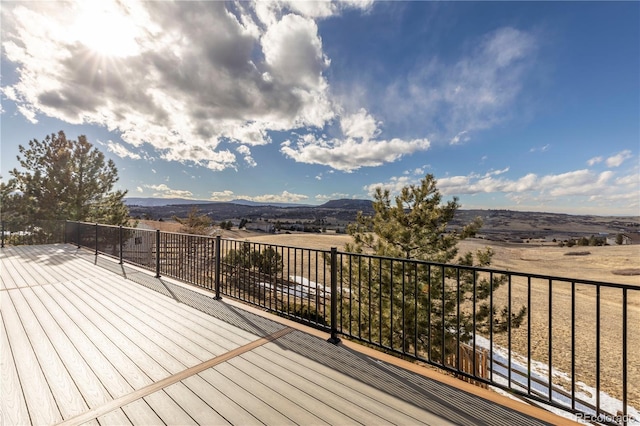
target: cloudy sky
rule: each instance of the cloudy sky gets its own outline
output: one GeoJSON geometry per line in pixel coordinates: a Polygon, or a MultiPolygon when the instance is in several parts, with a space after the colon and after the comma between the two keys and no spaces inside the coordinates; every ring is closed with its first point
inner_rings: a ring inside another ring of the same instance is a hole
{"type": "Polygon", "coordinates": [[[63,129],[69,138],[83,134],[118,165],[120,184],[133,197],[173,197],[220,201],[242,198],[256,201],[318,204],[337,198],[368,198],[376,186],[396,190],[432,172],[446,197],[458,196],[463,208],[488,208],[615,215],[640,214],[640,2],[319,2],[297,1],[251,2],[139,2],[128,0],[120,4],[107,1],[49,2],[2,2],[1,112],[2,178],[16,165],[18,145],[63,129]]]}

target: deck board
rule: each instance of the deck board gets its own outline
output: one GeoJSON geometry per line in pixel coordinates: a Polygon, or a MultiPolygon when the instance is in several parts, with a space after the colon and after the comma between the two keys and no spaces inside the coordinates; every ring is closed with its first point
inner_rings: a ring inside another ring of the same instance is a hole
{"type": "MultiPolygon", "coordinates": [[[[191,366],[211,358],[218,354],[226,352],[224,348],[217,345],[206,348],[202,345],[203,339],[184,326],[180,328],[181,333],[167,323],[178,323],[182,318],[176,315],[167,317],[165,312],[159,313],[157,309],[145,304],[144,302],[134,303],[117,295],[113,290],[98,286],[93,286],[96,296],[107,309],[147,339],[154,342],[165,341],[171,341],[171,345],[163,345],[163,349],[167,351],[178,359],[182,359],[184,365],[191,366]],[[167,321],[163,321],[166,317],[167,321]]],[[[133,337],[131,333],[127,333],[129,337],[133,337]]]]}
{"type": "MultiPolygon", "coordinates": [[[[32,347],[35,355],[40,365],[47,366],[43,370],[48,383],[56,384],[50,387],[63,419],[75,416],[84,412],[88,409],[83,397],[61,359],[31,307],[20,290],[15,290],[7,293],[16,309],[32,347]]],[[[25,292],[30,291],[26,287],[25,292]]]]}
{"type": "Polygon", "coordinates": [[[297,404],[293,404],[272,389],[269,384],[261,381],[262,374],[253,375],[249,372],[238,368],[231,363],[227,363],[200,374],[207,379],[221,388],[228,397],[239,403],[254,416],[263,419],[270,419],[272,424],[325,424],[317,416],[297,404]]]}
{"type": "Polygon", "coordinates": [[[88,406],[92,408],[106,403],[110,398],[108,393],[90,366],[78,351],[73,342],[65,332],[65,331],[47,309],[40,298],[37,293],[44,294],[44,292],[40,290],[29,289],[28,291],[23,291],[23,295],[28,302],[46,333],[48,338],[52,343],[70,375],[76,379],[75,383],[82,395],[88,406]],[[79,381],[77,378],[83,378],[79,381]]]}
{"type": "Polygon", "coordinates": [[[3,263],[3,269],[2,274],[10,278],[10,282],[7,288],[16,288],[28,286],[27,282],[24,276],[25,272],[21,270],[19,272],[14,264],[15,260],[14,258],[7,258],[3,263]]]}
{"type": "Polygon", "coordinates": [[[424,415],[423,411],[411,404],[392,397],[392,403],[385,403],[381,392],[356,379],[346,377],[325,365],[310,361],[302,356],[274,345],[266,345],[255,350],[252,355],[259,356],[268,361],[288,370],[293,377],[303,377],[315,386],[315,394],[336,406],[343,405],[342,395],[349,395],[350,404],[347,406],[354,408],[349,415],[362,422],[371,416],[376,416],[385,422],[407,424],[419,423],[424,415]],[[368,416],[360,418],[364,413],[368,416]]]}
{"type": "Polygon", "coordinates": [[[93,371],[109,394],[110,399],[132,392],[133,388],[122,376],[133,377],[148,384],[152,381],[132,362],[108,336],[104,334],[102,329],[96,326],[61,293],[57,287],[51,286],[43,286],[35,290],[43,293],[41,299],[45,305],[93,371]]]}
{"type": "Polygon", "coordinates": [[[202,343],[203,341],[214,350],[229,351],[254,339],[256,335],[239,329],[190,307],[178,304],[156,292],[150,292],[144,288],[137,286],[133,288],[124,286],[118,279],[111,282],[102,281],[99,285],[112,286],[111,290],[118,292],[127,292],[126,300],[148,315],[152,315],[181,335],[185,336],[202,343]]]}
{"type": "Polygon", "coordinates": [[[232,424],[186,386],[182,383],[176,383],[164,389],[165,392],[180,405],[183,409],[189,413],[196,423],[203,425],[210,424],[221,425],[232,424]]]}
{"type": "Polygon", "coordinates": [[[163,423],[161,419],[143,398],[123,406],[122,410],[132,424],[137,425],[154,425],[163,423]]]}
{"type": "Polygon", "coordinates": [[[231,361],[229,363],[257,378],[273,392],[281,397],[277,406],[291,406],[295,405],[317,417],[314,423],[320,421],[327,424],[352,424],[356,423],[355,419],[331,406],[327,401],[317,397],[317,388],[304,377],[293,376],[287,369],[271,363],[264,358],[250,354],[246,354],[231,361]]]}
{"type": "Polygon", "coordinates": [[[155,413],[159,416],[163,423],[170,425],[197,425],[194,419],[163,390],[151,394],[144,397],[144,400],[154,409],[155,413]]]}
{"type": "Polygon", "coordinates": [[[0,349],[0,369],[0,379],[2,394],[0,399],[1,413],[0,423],[4,425],[14,425],[29,424],[30,420],[28,411],[24,397],[17,370],[10,348],[7,332],[5,328],[3,315],[0,315],[0,349]]]}
{"type": "Polygon", "coordinates": [[[249,404],[244,404],[245,401],[239,400],[230,392],[228,388],[221,388],[225,390],[214,387],[214,385],[220,385],[219,381],[210,382],[204,379],[202,374],[193,376],[181,382],[201,399],[211,407],[215,407],[219,415],[224,418],[232,424],[245,425],[255,425],[262,424],[259,420],[244,409],[249,404]]]}
{"type": "MultiPolygon", "coordinates": [[[[104,415],[95,420],[101,425],[115,425],[122,426],[133,425],[133,424],[122,409],[118,409],[104,415]]],[[[83,424],[87,424],[91,422],[87,422],[83,424]]]]}
{"type": "Polygon", "coordinates": [[[126,388],[112,396],[116,398],[133,390],[150,384],[155,380],[165,377],[171,373],[154,359],[155,358],[142,348],[126,333],[129,329],[120,329],[119,320],[106,310],[94,299],[83,294],[92,290],[82,283],[78,285],[74,283],[56,287],[56,289],[63,289],[68,291],[68,309],[72,309],[73,317],[76,322],[84,317],[84,323],[80,325],[86,335],[91,336],[92,340],[97,339],[97,345],[99,350],[106,354],[126,382],[126,388]]]}
{"type": "Polygon", "coordinates": [[[42,369],[35,354],[23,325],[13,304],[11,298],[3,296],[0,300],[2,316],[6,327],[9,346],[4,350],[10,350],[16,363],[16,368],[32,424],[46,424],[63,420],[61,416],[42,369]]]}
{"type": "Polygon", "coordinates": [[[207,424],[350,424],[447,424],[448,419],[457,424],[501,424],[499,420],[509,419],[518,424],[543,424],[530,417],[499,407],[447,385],[436,384],[416,374],[363,357],[341,345],[337,346],[281,323],[216,300],[172,280],[154,278],[151,273],[116,264],[115,260],[67,245],[5,247],[0,252],[1,297],[0,346],[2,358],[2,424],[92,424],[167,424],[184,425],[207,424]],[[495,409],[494,417],[484,414],[495,409]]]}

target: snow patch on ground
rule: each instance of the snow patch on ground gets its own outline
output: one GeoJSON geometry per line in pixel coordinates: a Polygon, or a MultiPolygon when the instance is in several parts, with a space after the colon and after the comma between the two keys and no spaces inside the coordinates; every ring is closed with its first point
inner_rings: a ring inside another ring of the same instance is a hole
{"type": "MultiPolygon", "coordinates": [[[[566,418],[583,423],[589,423],[593,421],[604,423],[609,422],[623,424],[621,414],[623,410],[622,402],[602,391],[600,393],[600,407],[601,413],[598,418],[595,410],[587,405],[596,406],[596,389],[581,382],[575,382],[575,398],[585,403],[575,402],[575,409],[581,411],[587,416],[573,414],[553,406],[543,405],[545,409],[566,418]],[[602,413],[602,412],[611,413],[612,416],[602,413]]],[[[549,376],[549,366],[544,363],[531,360],[531,392],[536,392],[540,398],[549,398],[548,380],[549,376]]],[[[528,390],[527,375],[527,358],[512,352],[511,363],[511,388],[525,392],[528,390]]],[[[494,344],[493,349],[493,381],[504,386],[509,386],[509,380],[502,376],[508,376],[509,370],[504,366],[509,365],[508,353],[506,349],[494,344]]],[[[571,409],[571,398],[562,393],[571,395],[571,390],[554,384],[551,391],[552,401],[571,409]]],[[[634,407],[627,405],[627,425],[640,425],[640,412],[634,407]]],[[[476,345],[481,348],[489,350],[490,346],[489,340],[480,336],[476,336],[476,345]]],[[[554,368],[551,372],[552,376],[570,382],[571,376],[554,368]]],[[[500,393],[512,397],[508,392],[500,390],[500,393]]]]}

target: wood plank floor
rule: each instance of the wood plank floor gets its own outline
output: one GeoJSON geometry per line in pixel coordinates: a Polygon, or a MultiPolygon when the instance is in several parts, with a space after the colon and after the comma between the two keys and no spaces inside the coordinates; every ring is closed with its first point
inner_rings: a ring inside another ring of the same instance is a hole
{"type": "Polygon", "coordinates": [[[100,424],[104,425],[207,424],[305,424],[407,424],[546,424],[535,418],[386,363],[367,358],[342,345],[333,345],[319,338],[196,292],[186,287],[121,265],[67,245],[5,247],[0,250],[0,283],[1,421],[3,425],[100,424]]]}

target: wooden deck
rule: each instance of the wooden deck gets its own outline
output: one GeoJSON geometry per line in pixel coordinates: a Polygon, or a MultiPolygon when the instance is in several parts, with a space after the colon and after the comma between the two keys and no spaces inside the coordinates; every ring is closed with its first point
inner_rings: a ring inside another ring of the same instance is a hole
{"type": "Polygon", "coordinates": [[[172,281],[159,278],[67,245],[5,247],[0,250],[1,351],[1,421],[3,425],[98,424],[120,425],[191,424],[314,424],[436,424],[532,424],[562,423],[566,420],[516,402],[503,404],[506,399],[461,382],[459,386],[402,367],[402,363],[388,363],[367,355],[347,344],[334,345],[304,329],[225,301],[216,301],[208,295],[172,281]]]}

